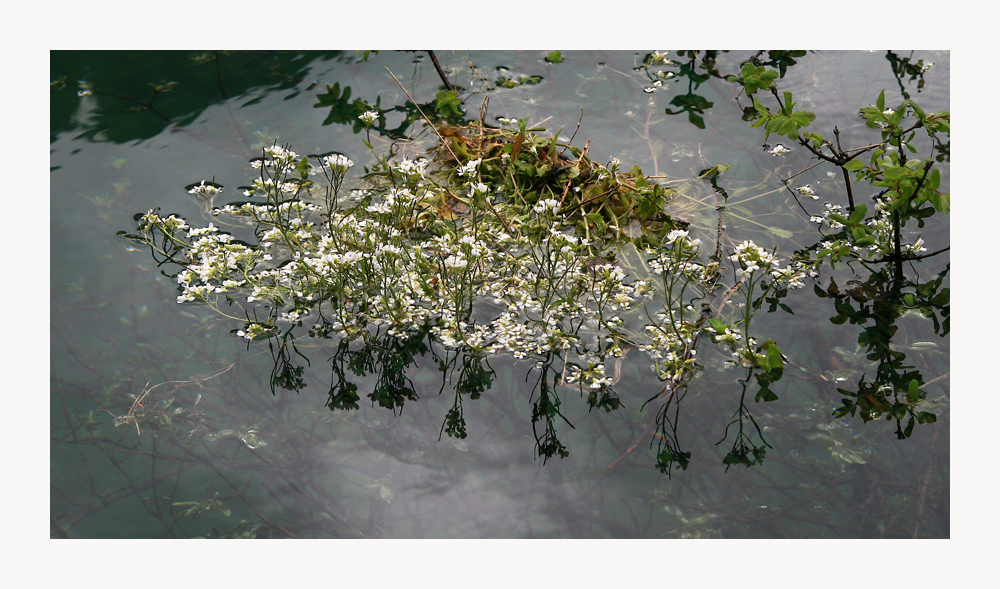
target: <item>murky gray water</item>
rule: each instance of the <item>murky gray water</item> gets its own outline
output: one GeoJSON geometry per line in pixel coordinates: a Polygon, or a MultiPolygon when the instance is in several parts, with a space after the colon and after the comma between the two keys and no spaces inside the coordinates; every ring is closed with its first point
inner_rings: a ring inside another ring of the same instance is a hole
{"type": "MultiPolygon", "coordinates": [[[[626,358],[618,388],[624,406],[615,412],[591,411],[576,391],[565,392],[560,437],[571,455],[544,462],[534,456],[531,364],[499,356],[488,361],[496,376],[481,399],[465,402],[468,439],[438,438],[455,387],[427,350],[406,373],[419,397],[397,414],[365,403],[376,376],[354,377],[362,398],[360,411],[333,412],[325,407],[335,346],[301,348],[310,361],[301,393],[268,390],[272,358],[265,344],[249,346],[228,333],[239,326],[198,305],[177,305],[174,282],[160,275],[151,258],[114,235],[135,228],[131,215],[155,207],[207,225],[202,205],[182,187],[212,177],[227,187],[227,198],[250,179],[248,160],[273,141],[288,142],[301,154],[342,150],[363,166],[367,155],[350,125],[323,123],[331,109],[316,107],[318,94],[334,83],[386,108],[406,100],[384,68],[388,66],[419,102],[431,101],[440,81],[424,53],[383,52],[360,64],[352,54],[281,55],[274,69],[269,55],[234,55],[221,61],[221,83],[211,61],[197,66],[185,52],[139,63],[123,55],[53,54],[52,79],[65,75],[69,85],[52,99],[51,516],[53,537],[180,537],[255,533],[260,537],[527,538],[949,537],[949,338],[936,337],[925,319],[904,317],[897,340],[924,376],[928,397],[937,400],[937,424],[917,426],[909,440],[896,440],[894,423],[831,417],[841,388],[872,368],[856,345],[858,329],[830,324],[833,307],[807,287],[787,297],[796,315],[759,313],[753,325],[780,342],[792,365],[775,389],[780,400],[750,406],[771,447],[762,466],[728,468],[722,463],[733,438],[717,445],[740,401],[739,373],[721,369],[722,352],[704,347],[705,370],[691,383],[677,420],[677,439],[691,455],[691,467],[667,477],[657,471],[648,438],[633,449],[653,415],[641,405],[661,387],[639,352],[626,358]],[[149,81],[180,80],[180,86],[155,98],[154,107],[177,127],[152,112],[119,113],[127,101],[106,95],[75,96],[78,77],[105,93],[147,100],[149,81]],[[156,386],[144,402],[161,416],[158,425],[142,431],[113,424],[144,390],[156,386]]],[[[489,116],[523,117],[569,136],[584,113],[574,145],[589,143],[594,160],[617,158],[648,173],[688,179],[713,164],[731,163],[722,183],[730,196],[725,221],[732,244],[749,238],[784,255],[818,240],[816,230],[777,180],[814,163],[801,147],[779,162],[761,148],[763,133],[740,119],[739,86],[711,76],[696,88],[679,78],[654,91],[636,67],[646,52],[565,52],[562,64],[545,63],[540,52],[441,52],[438,56],[451,79],[471,90],[480,86],[468,64],[487,77],[539,75],[541,82],[490,92],[489,116]],[[667,115],[674,97],[688,93],[704,98],[704,129],[690,123],[687,114],[667,115]]],[[[838,124],[844,144],[860,145],[872,136],[856,114],[885,88],[889,103],[898,104],[900,88],[884,52],[818,52],[790,67],[779,85],[817,115],[815,130],[829,136],[838,124]]],[[[923,52],[912,57],[934,62],[921,92],[904,76],[903,86],[926,111],[949,109],[949,53],[923,52]]],[[[692,222],[692,234],[714,241],[716,196],[709,189],[693,191],[672,203],[671,214],[692,222]]],[[[842,179],[820,165],[799,177],[838,203],[842,198],[842,179]]],[[[921,233],[931,250],[948,245],[948,221],[938,214],[921,233]]],[[[753,53],[719,54],[716,68],[727,76],[753,53]]],[[[927,260],[917,269],[924,278],[944,270],[948,255],[927,260]]],[[[465,100],[469,113],[478,111],[482,94],[465,100]]],[[[838,265],[837,281],[851,279],[853,270],[838,265]]],[[[942,190],[947,191],[948,163],[943,163],[942,190]]]]}

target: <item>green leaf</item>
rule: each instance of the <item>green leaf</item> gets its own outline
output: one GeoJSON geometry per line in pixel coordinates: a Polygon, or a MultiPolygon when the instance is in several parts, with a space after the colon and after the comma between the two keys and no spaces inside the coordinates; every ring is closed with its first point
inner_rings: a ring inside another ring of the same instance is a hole
{"type": "Polygon", "coordinates": [[[849,217],[850,224],[855,225],[861,222],[865,217],[867,213],[867,206],[863,203],[858,203],[855,208],[854,212],[849,217]]]}
{"type": "Polygon", "coordinates": [[[784,91],[784,95],[785,101],[784,111],[789,115],[791,114],[792,108],[794,104],[792,98],[792,93],[788,91],[784,91]]]}
{"type": "Polygon", "coordinates": [[[845,406],[837,409],[833,412],[833,416],[837,418],[841,418],[850,413],[852,416],[857,408],[855,404],[845,400],[845,406]]]}
{"type": "Polygon", "coordinates": [[[765,402],[769,402],[778,400],[779,398],[776,394],[771,391],[766,385],[761,385],[761,388],[755,396],[755,401],[759,403],[762,399],[765,402]]]}
{"type": "Polygon", "coordinates": [[[769,116],[770,114],[768,109],[758,101],[756,97],[753,97],[753,105],[756,111],[763,116],[769,116]]]}
{"type": "Polygon", "coordinates": [[[904,167],[889,167],[883,170],[884,179],[890,180],[894,180],[902,178],[907,173],[908,169],[904,167]]]}
{"type": "Polygon", "coordinates": [[[881,112],[885,110],[885,90],[883,89],[880,94],[877,100],[876,105],[879,111],[881,112]]]}
{"type": "Polygon", "coordinates": [[[782,350],[776,344],[772,343],[768,347],[768,353],[767,357],[770,370],[779,370],[783,368],[782,350]]]}
{"type": "Polygon", "coordinates": [[[948,213],[950,210],[950,195],[945,193],[933,193],[929,200],[937,211],[943,213],[948,213]]]}
{"type": "Polygon", "coordinates": [[[857,159],[853,159],[846,163],[842,167],[849,171],[856,171],[861,169],[865,166],[862,162],[857,159]]]}
{"type": "Polygon", "coordinates": [[[544,58],[546,62],[553,63],[560,63],[564,60],[559,50],[548,53],[544,58]]]}
{"type": "Polygon", "coordinates": [[[811,121],[815,120],[816,117],[815,114],[810,111],[800,111],[802,110],[794,112],[791,116],[791,119],[796,122],[799,127],[804,127],[809,125],[811,121]]]}
{"type": "Polygon", "coordinates": [[[906,109],[907,103],[904,101],[894,112],[892,116],[889,118],[888,123],[891,126],[898,126],[901,122],[906,113],[906,109]]]}
{"type": "Polygon", "coordinates": [[[930,173],[927,179],[926,183],[929,188],[937,189],[940,184],[940,174],[939,170],[935,168],[930,173]]]}

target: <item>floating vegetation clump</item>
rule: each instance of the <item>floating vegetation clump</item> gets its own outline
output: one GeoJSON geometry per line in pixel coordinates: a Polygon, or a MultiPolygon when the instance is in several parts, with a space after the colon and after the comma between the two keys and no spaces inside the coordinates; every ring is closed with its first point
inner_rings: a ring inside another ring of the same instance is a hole
{"type": "MultiPolygon", "coordinates": [[[[847,185],[848,207],[830,203],[810,220],[841,232],[796,253],[790,263],[748,239],[724,252],[721,205],[715,248],[707,248],[666,211],[678,188],[613,158],[604,164],[589,159],[589,140],[582,149],[536,128],[521,118],[514,129],[486,126],[487,98],[476,121],[466,121],[454,89],[440,90],[432,106],[433,121],[410,99],[407,116],[420,115],[437,140],[424,157],[376,153],[370,134],[386,117],[359,99],[349,105],[356,130],[364,128],[374,162],[359,181],[346,182],[354,161],[337,152],[301,156],[288,145],[270,145],[250,164],[259,171],[241,200],[210,210],[215,222],[200,228],[155,209],[136,215],[137,231],[125,237],[148,245],[159,263],[177,267],[178,302],[202,302],[243,325],[232,332],[249,342],[266,341],[276,360],[270,388],[302,389],[304,366],[295,364],[302,338],[337,340],[337,355],[380,349],[382,384],[366,395],[372,403],[394,410],[419,397],[402,373],[413,357],[435,342],[464,360],[460,387],[441,431],[459,438],[467,436],[461,395],[476,398],[489,388],[485,359],[500,353],[533,362],[538,373],[532,411],[538,454],[545,457],[569,455],[556,434],[562,401],[559,391],[576,388],[592,407],[616,410],[622,358],[635,348],[646,355],[663,388],[645,403],[657,400],[658,468],[687,467],[689,454],[680,450],[667,412],[699,368],[696,345],[703,333],[732,357],[725,365],[747,369],[739,408],[729,426],[739,424],[735,442],[725,464],[761,465],[768,443],[745,403],[748,382],[756,381],[755,401],[777,400],[771,386],[782,377],[786,358],[775,340],[751,336],[750,321],[763,304],[792,313],[782,299],[825,263],[850,258],[874,264],[892,262],[877,273],[889,297],[932,318],[937,332],[947,333],[948,289],[939,290],[943,276],[903,296],[902,262],[925,257],[922,238],[906,245],[899,241],[903,224],[949,210],[949,196],[936,190],[941,179],[931,160],[906,160],[916,129],[924,128],[934,142],[949,131],[947,112],[926,114],[908,98],[896,109],[886,108],[884,95],[860,112],[870,127],[881,131],[881,142],[846,151],[806,128],[816,117],[774,86],[781,73],[751,58],[729,82],[738,82],[754,104],[744,117],[770,134],[784,135],[819,157],[883,189],[873,200],[874,218],[847,185]],[[769,89],[780,108],[773,113],[754,93],[769,89]],[[873,151],[868,167],[858,156],[873,151]],[[908,113],[917,121],[903,129],[908,113]]],[[[876,320],[860,341],[879,362],[877,384],[860,383],[858,393],[838,389],[846,397],[838,417],[860,410],[865,421],[883,416],[898,421],[897,436],[909,438],[915,422],[932,423],[935,415],[920,410],[922,377],[903,366],[904,355],[889,348],[895,317],[838,301],[836,322],[876,320]]],[[[359,390],[335,371],[328,407],[358,409],[359,390]]],[[[212,203],[224,188],[213,180],[187,187],[212,203]]],[[[703,169],[699,177],[728,199],[718,180],[728,164],[703,169]]],[[[663,54],[648,55],[640,68],[677,66],[663,54]]],[[[818,199],[811,185],[802,185],[791,194],[818,199]]],[[[779,158],[791,151],[780,144],[768,152],[779,158]]],[[[371,352],[367,363],[356,374],[373,371],[371,352]]],[[[839,296],[833,285],[819,296],[839,296]]]]}
{"type": "Polygon", "coordinates": [[[55,210],[54,252],[52,283],[51,536],[56,537],[948,537],[949,341],[947,52],[829,54],[800,51],[686,51],[465,53],[403,52],[314,53],[252,52],[53,53],[52,197],[87,199],[55,210]],[[887,72],[887,60],[899,85],[875,94],[852,125],[834,96],[887,72]],[[154,144],[178,191],[154,203],[135,198],[155,184],[144,153],[154,144]],[[128,228],[126,245],[92,236],[128,228]],[[487,96],[499,109],[473,108],[487,96]],[[307,112],[324,126],[302,126],[307,112]]]}
{"type": "MultiPolygon", "coordinates": [[[[194,228],[178,217],[153,210],[137,215],[138,230],[127,237],[148,245],[160,263],[177,265],[178,302],[202,302],[243,325],[232,332],[249,341],[267,340],[277,350],[272,385],[296,390],[305,385],[288,349],[301,335],[399,349],[426,337],[477,362],[499,353],[533,361],[542,374],[533,412],[539,453],[546,457],[569,453],[556,436],[560,387],[577,388],[595,406],[611,411],[620,404],[614,386],[620,377],[621,358],[634,347],[645,353],[664,386],[659,394],[667,405],[698,369],[695,345],[702,330],[714,331],[716,342],[732,348],[736,364],[781,370],[780,348],[772,344],[770,352],[714,317],[710,324],[707,297],[716,291],[722,273],[700,253],[701,243],[664,211],[673,191],[645,177],[637,166],[623,173],[617,158],[604,165],[588,159],[586,151],[529,129],[523,120],[516,130],[493,129],[479,121],[462,126],[439,125],[434,129],[440,141],[427,158],[380,157],[360,188],[348,188],[345,179],[354,162],[338,153],[302,157],[287,146],[272,145],[251,163],[260,173],[242,192],[247,199],[213,209],[218,224],[194,228]],[[256,244],[236,238],[244,227],[252,227],[256,244]]],[[[806,269],[797,265],[781,267],[778,258],[748,241],[735,250],[739,281],[726,292],[767,293],[801,286],[806,269]]],[[[394,409],[418,397],[411,387],[402,385],[369,393],[371,403],[394,409]]],[[[358,393],[333,383],[330,407],[357,408],[358,393]]],[[[449,435],[466,436],[459,394],[445,428],[449,435]]],[[[662,456],[661,469],[677,461],[686,467],[686,455],[668,449],[662,456]]],[[[379,115],[373,111],[358,117],[369,128],[379,115]]]]}

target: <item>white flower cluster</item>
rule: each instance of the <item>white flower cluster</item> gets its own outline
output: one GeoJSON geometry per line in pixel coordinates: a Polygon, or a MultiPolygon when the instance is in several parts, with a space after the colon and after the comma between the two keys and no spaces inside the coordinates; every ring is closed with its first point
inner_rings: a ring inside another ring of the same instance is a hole
{"type": "Polygon", "coordinates": [[[254,322],[247,325],[244,330],[237,330],[236,335],[247,340],[252,340],[266,336],[267,336],[273,333],[273,328],[261,323],[254,322]]]}
{"type": "Polygon", "coordinates": [[[669,245],[681,246],[693,248],[697,248],[702,243],[700,239],[691,239],[687,230],[676,229],[669,232],[666,236],[665,243],[669,245]]]}
{"type": "Polygon", "coordinates": [[[403,175],[407,182],[418,182],[424,178],[426,168],[429,162],[423,158],[415,161],[404,158],[398,163],[393,166],[394,169],[403,175]]]}
{"type": "Polygon", "coordinates": [[[796,189],[800,195],[806,196],[814,200],[818,200],[819,198],[812,186],[807,184],[802,186],[797,187],[796,189]]]}
{"type": "Polygon", "coordinates": [[[251,161],[251,166],[256,169],[263,167],[275,168],[280,167],[287,167],[295,162],[299,157],[297,153],[289,149],[276,145],[263,148],[264,157],[260,158],[251,161]]]}
{"type": "Polygon", "coordinates": [[[469,198],[474,198],[478,196],[486,196],[489,191],[489,187],[481,182],[479,183],[469,183],[469,192],[468,194],[469,198]]]}
{"type": "Polygon", "coordinates": [[[321,159],[324,166],[336,172],[345,172],[354,165],[354,162],[344,155],[340,154],[332,154],[321,159]]]}
{"type": "Polygon", "coordinates": [[[547,210],[551,210],[553,214],[559,211],[560,206],[560,202],[553,199],[543,199],[538,201],[534,207],[534,211],[539,214],[544,214],[547,210]]]}
{"type": "Polygon", "coordinates": [[[191,193],[203,198],[209,199],[223,192],[223,189],[212,184],[206,184],[203,179],[200,184],[196,185],[187,192],[191,193]]]}
{"type": "MultiPolygon", "coordinates": [[[[295,183],[301,161],[293,151],[273,145],[258,162],[275,170],[271,177],[256,180],[252,192],[267,197],[266,204],[242,203],[215,209],[212,214],[250,218],[260,243],[248,246],[213,224],[195,229],[178,217],[161,218],[153,209],[141,218],[140,231],[159,230],[183,252],[185,264],[176,279],[182,290],[177,302],[204,301],[210,304],[222,293],[239,304],[258,304],[274,311],[270,319],[248,323],[237,335],[250,341],[275,334],[277,321],[300,325],[314,321],[310,333],[354,339],[368,337],[376,327],[401,340],[426,331],[445,347],[476,355],[508,353],[517,358],[562,359],[564,380],[597,390],[614,384],[603,363],[604,356],[621,357],[628,342],[634,343],[654,360],[660,379],[678,381],[694,370],[697,326],[691,305],[671,298],[667,281],[710,283],[719,276],[717,263],[704,266],[697,260],[700,241],[681,228],[670,231],[659,248],[647,251],[652,272],[664,278],[662,309],[638,335],[626,335],[638,305],[658,291],[649,282],[633,279],[622,263],[594,257],[594,244],[561,227],[559,200],[543,198],[533,207],[537,215],[510,218],[514,226],[501,228],[491,216],[435,225],[433,231],[411,232],[445,195],[426,181],[428,161],[403,159],[392,165],[394,185],[373,186],[369,191],[352,191],[352,200],[364,204],[344,209],[311,193],[319,183],[295,183]],[[281,196],[294,183],[296,199],[281,196]],[[491,304],[498,307],[493,315],[484,314],[491,304]]],[[[793,287],[801,284],[802,271],[779,268],[776,257],[750,242],[743,242],[730,259],[739,262],[741,279],[766,274],[793,287]]],[[[459,167],[459,176],[468,179],[470,195],[488,193],[489,187],[477,181],[480,159],[459,167]]],[[[322,168],[344,172],[354,164],[342,154],[321,158],[322,168]]],[[[716,334],[716,342],[733,343],[739,331],[716,334]]]]}
{"type": "Polygon", "coordinates": [[[360,120],[367,126],[371,126],[378,118],[380,114],[376,111],[367,111],[358,117],[359,121],[360,120]]]}
{"type": "MultiPolygon", "coordinates": [[[[866,248],[870,255],[886,255],[892,253],[894,249],[894,232],[892,220],[892,214],[889,210],[889,204],[885,199],[875,198],[875,214],[865,223],[872,230],[872,234],[876,239],[876,243],[866,248]]],[[[922,238],[918,237],[914,242],[901,244],[901,252],[905,255],[914,255],[920,252],[927,251],[922,238]]],[[[861,251],[860,247],[852,246],[855,251],[861,251]]]]}
{"type": "Polygon", "coordinates": [[[747,240],[736,246],[734,253],[730,256],[730,260],[738,262],[740,267],[736,271],[737,277],[742,280],[748,278],[755,272],[762,269],[766,272],[776,265],[780,262],[774,255],[768,252],[763,248],[754,244],[752,241],[747,240]]]}
{"type": "Polygon", "coordinates": [[[775,256],[756,244],[752,241],[747,240],[736,246],[730,258],[731,261],[738,262],[739,266],[736,270],[736,276],[741,280],[753,280],[756,272],[761,271],[760,277],[768,275],[774,281],[784,283],[790,288],[801,288],[804,284],[803,280],[805,273],[800,265],[790,266],[784,269],[780,268],[780,260],[775,256]]]}
{"type": "Polygon", "coordinates": [[[683,311],[676,306],[668,310],[661,310],[654,315],[654,323],[644,326],[644,334],[649,341],[639,345],[639,349],[646,352],[654,362],[652,368],[661,381],[680,381],[694,370],[696,351],[693,347],[696,330],[691,321],[685,321],[683,311]]]}
{"type": "Polygon", "coordinates": [[[826,222],[830,228],[835,230],[843,228],[845,226],[836,220],[831,218],[832,213],[833,214],[844,216],[844,211],[841,205],[836,205],[829,203],[824,203],[824,210],[821,215],[816,215],[810,216],[810,221],[821,225],[826,222]]]}
{"type": "Polygon", "coordinates": [[[466,177],[472,178],[476,177],[477,170],[483,159],[479,158],[469,161],[466,165],[457,167],[457,173],[459,177],[468,176],[466,177]]]}
{"type": "Polygon", "coordinates": [[[590,360],[587,363],[587,368],[581,368],[574,364],[569,366],[565,379],[565,383],[572,384],[577,383],[589,389],[600,389],[614,384],[614,379],[606,374],[605,364],[590,360]]]}

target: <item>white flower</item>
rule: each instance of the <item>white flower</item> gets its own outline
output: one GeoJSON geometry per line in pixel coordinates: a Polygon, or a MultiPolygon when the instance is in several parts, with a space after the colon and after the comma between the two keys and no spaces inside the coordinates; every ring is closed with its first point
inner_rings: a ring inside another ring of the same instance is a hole
{"type": "Polygon", "coordinates": [[[444,263],[447,267],[459,270],[466,267],[468,265],[468,261],[462,257],[453,255],[447,258],[444,263]]]}
{"type": "Polygon", "coordinates": [[[478,183],[474,184],[469,184],[469,197],[472,198],[478,195],[486,195],[488,192],[488,186],[482,183],[478,183]]]}
{"type": "Polygon", "coordinates": [[[921,238],[918,238],[914,243],[906,246],[910,253],[916,253],[922,251],[926,251],[926,249],[923,245],[925,241],[921,238]]]}
{"type": "Polygon", "coordinates": [[[559,201],[552,199],[545,199],[538,201],[534,208],[535,212],[540,214],[544,213],[547,209],[551,209],[554,212],[558,212],[560,205],[559,201]]]}
{"type": "Polygon", "coordinates": [[[796,189],[801,195],[810,197],[814,200],[818,200],[819,196],[815,192],[811,185],[805,185],[799,187],[796,189]]]}
{"type": "Polygon", "coordinates": [[[792,150],[780,144],[778,144],[769,151],[771,155],[776,157],[783,156],[792,150]]]}
{"type": "Polygon", "coordinates": [[[425,169],[428,164],[427,159],[422,159],[414,161],[405,158],[395,166],[398,171],[407,176],[410,176],[418,178],[423,178],[425,169]]]}
{"type": "Polygon", "coordinates": [[[370,205],[365,209],[369,212],[380,214],[386,214],[392,212],[392,207],[390,203],[385,201],[380,203],[370,205]]]}
{"type": "Polygon", "coordinates": [[[203,179],[199,185],[195,185],[192,189],[188,191],[191,194],[195,194],[205,198],[209,198],[214,196],[223,192],[223,188],[212,185],[207,185],[203,179]]]}
{"type": "Polygon", "coordinates": [[[355,263],[364,257],[364,253],[356,251],[352,251],[341,255],[338,259],[338,262],[343,265],[351,265],[355,263]]]}
{"type": "Polygon", "coordinates": [[[682,242],[687,240],[688,235],[688,231],[682,230],[676,229],[678,230],[673,230],[667,234],[666,239],[668,244],[672,243],[676,240],[680,238],[682,242]]]}
{"type": "Polygon", "coordinates": [[[468,176],[470,177],[475,176],[478,167],[482,160],[481,158],[477,158],[479,159],[471,160],[466,166],[460,166],[457,170],[460,177],[464,176],[468,176]]]}
{"type": "Polygon", "coordinates": [[[342,154],[333,154],[322,158],[323,165],[334,171],[338,171],[342,172],[345,171],[354,165],[354,162],[342,154]]]}
{"type": "Polygon", "coordinates": [[[358,117],[366,126],[370,126],[378,119],[379,115],[378,111],[367,111],[358,117]]]}

